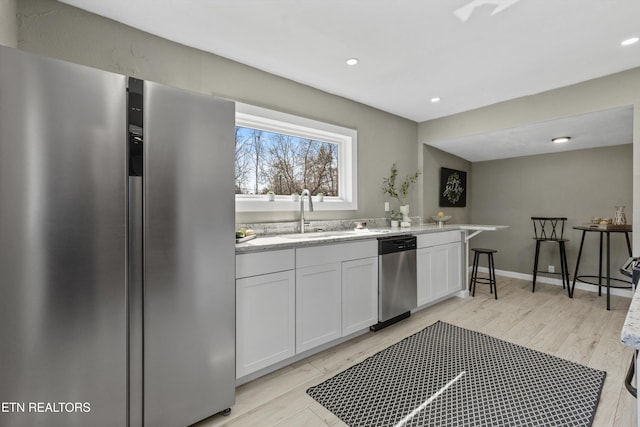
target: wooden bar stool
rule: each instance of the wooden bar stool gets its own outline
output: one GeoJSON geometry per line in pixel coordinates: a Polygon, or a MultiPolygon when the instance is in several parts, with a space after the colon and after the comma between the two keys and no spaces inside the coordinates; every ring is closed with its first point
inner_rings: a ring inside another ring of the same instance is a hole
{"type": "Polygon", "coordinates": [[[498,250],[481,248],[471,248],[474,253],[474,258],[471,277],[469,287],[470,292],[475,296],[476,283],[489,284],[490,286],[490,293],[493,293],[496,300],[498,299],[497,295],[497,291],[495,271],[493,254],[498,250]],[[488,258],[488,263],[489,277],[487,278],[477,276],[478,270],[479,258],[480,254],[486,254],[488,258]]]}

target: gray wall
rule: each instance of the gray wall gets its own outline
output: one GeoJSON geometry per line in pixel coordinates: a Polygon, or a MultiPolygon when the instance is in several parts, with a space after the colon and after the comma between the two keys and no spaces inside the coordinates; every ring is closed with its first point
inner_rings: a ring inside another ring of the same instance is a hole
{"type": "MultiPolygon", "coordinates": [[[[633,142],[633,153],[627,155],[633,158],[632,167],[632,199],[640,200],[640,131],[640,67],[627,71],[550,91],[496,104],[482,108],[418,124],[418,150],[424,152],[425,148],[430,142],[444,140],[462,136],[480,134],[500,129],[506,129],[534,123],[627,105],[634,105],[633,142]]],[[[603,213],[600,201],[604,196],[590,192],[588,199],[592,201],[593,206],[585,206],[585,215],[580,221],[591,215],[587,210],[591,212],[611,215],[613,203],[608,202],[609,210],[603,213]]],[[[640,203],[633,204],[627,203],[627,220],[633,223],[636,233],[640,231],[640,203]]],[[[472,222],[483,222],[477,214],[483,211],[495,208],[472,196],[472,222]]],[[[592,172],[597,176],[600,170],[610,170],[619,166],[596,164],[592,172]]],[[[471,179],[475,194],[477,190],[476,168],[474,163],[471,179]]],[[[518,164],[517,158],[498,163],[494,165],[507,168],[511,162],[518,164]]],[[[640,238],[633,241],[635,255],[640,255],[640,238]]],[[[522,236],[532,233],[530,227],[525,227],[520,232],[522,236]]],[[[594,179],[585,176],[585,186],[594,184],[594,179]]],[[[572,179],[570,175],[565,175],[565,179],[572,179]]],[[[554,185],[547,190],[554,191],[554,185]]],[[[532,212],[526,213],[530,218],[532,212]]],[[[500,221],[489,221],[495,223],[500,221]]]]}
{"type": "Polygon", "coordinates": [[[422,164],[423,172],[423,217],[425,222],[431,222],[430,217],[441,211],[452,217],[447,223],[450,224],[463,224],[471,222],[472,200],[468,195],[473,194],[471,175],[472,167],[472,163],[464,159],[445,152],[434,147],[425,146],[423,152],[423,160],[422,164]],[[461,208],[439,207],[439,194],[440,172],[441,167],[459,170],[467,172],[467,192],[466,207],[461,208]]]}
{"type": "MultiPolygon", "coordinates": [[[[371,217],[384,217],[384,199],[380,189],[383,177],[387,175],[391,164],[396,161],[400,171],[415,171],[419,163],[415,155],[417,135],[416,123],[337,96],[332,95],[258,70],[221,57],[174,43],[52,0],[18,0],[18,48],[25,50],[98,68],[226,98],[351,128],[358,129],[358,177],[359,207],[357,211],[313,212],[308,219],[371,217]]],[[[238,214],[237,222],[292,220],[298,216],[295,212],[271,214],[238,214]]],[[[420,195],[415,193],[416,204],[420,195]]]]}
{"type": "Polygon", "coordinates": [[[17,47],[17,23],[16,19],[17,7],[17,0],[0,0],[0,44],[6,46],[13,47],[17,47]]]}
{"type": "MultiPolygon", "coordinates": [[[[531,274],[533,265],[535,246],[531,216],[567,216],[565,237],[571,241],[567,243],[567,258],[571,274],[574,270],[582,232],[570,227],[588,223],[590,218],[596,216],[613,218],[616,205],[627,206],[626,213],[631,212],[633,179],[632,160],[633,148],[631,144],[610,147],[472,163],[473,190],[471,196],[473,207],[472,219],[474,223],[509,225],[508,229],[481,234],[473,238],[471,246],[496,248],[499,252],[496,256],[496,268],[509,271],[531,274]]],[[[597,274],[598,244],[599,233],[587,233],[580,269],[582,273],[597,274]]],[[[628,255],[624,234],[611,234],[613,268],[617,270],[628,255]]],[[[549,264],[555,265],[556,271],[560,271],[558,244],[544,244],[539,264],[545,270],[549,264]]]]}

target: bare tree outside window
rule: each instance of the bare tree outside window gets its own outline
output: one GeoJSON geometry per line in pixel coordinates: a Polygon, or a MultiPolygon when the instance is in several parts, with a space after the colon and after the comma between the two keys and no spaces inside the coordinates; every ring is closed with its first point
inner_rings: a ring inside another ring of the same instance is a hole
{"type": "Polygon", "coordinates": [[[249,174],[251,170],[250,143],[249,139],[239,136],[239,128],[236,126],[235,133],[235,194],[242,194],[242,187],[246,188],[246,186],[249,181],[249,174]]]}
{"type": "Polygon", "coordinates": [[[314,194],[322,193],[326,196],[338,196],[338,144],[242,127],[236,127],[236,146],[235,185],[237,194],[266,194],[269,190],[278,195],[289,195],[307,188],[314,194]]]}

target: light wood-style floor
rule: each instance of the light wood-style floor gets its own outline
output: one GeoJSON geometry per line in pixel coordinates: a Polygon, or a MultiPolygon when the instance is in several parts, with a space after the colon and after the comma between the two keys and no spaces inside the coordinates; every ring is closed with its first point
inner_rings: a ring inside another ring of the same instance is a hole
{"type": "Polygon", "coordinates": [[[346,425],[305,393],[306,389],[324,380],[433,323],[440,320],[573,361],[608,372],[593,426],[636,426],[636,401],[625,389],[623,382],[633,351],[620,343],[620,334],[630,300],[622,297],[612,297],[612,311],[606,311],[606,296],[598,297],[596,293],[576,289],[574,299],[569,299],[561,287],[538,283],[535,294],[531,292],[531,282],[498,276],[498,301],[489,294],[488,285],[478,285],[475,297],[449,299],[414,314],[410,318],[376,333],[371,332],[315,355],[237,388],[236,403],[229,416],[214,416],[198,424],[198,427],[231,426],[291,427],[342,426],[346,425]]]}

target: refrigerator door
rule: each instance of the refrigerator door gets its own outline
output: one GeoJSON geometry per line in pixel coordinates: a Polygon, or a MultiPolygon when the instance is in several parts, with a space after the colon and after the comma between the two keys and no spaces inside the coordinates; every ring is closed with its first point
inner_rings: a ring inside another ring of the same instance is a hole
{"type": "Polygon", "coordinates": [[[144,423],[148,426],[186,426],[230,407],[235,400],[235,241],[233,236],[235,216],[234,185],[234,103],[204,95],[191,93],[149,82],[144,83],[144,152],[143,198],[144,224],[144,423]]]}
{"type": "Polygon", "coordinates": [[[3,406],[0,416],[1,426],[104,426],[127,425],[126,320],[126,212],[125,77],[26,53],[0,46],[0,400],[3,406]]]}

